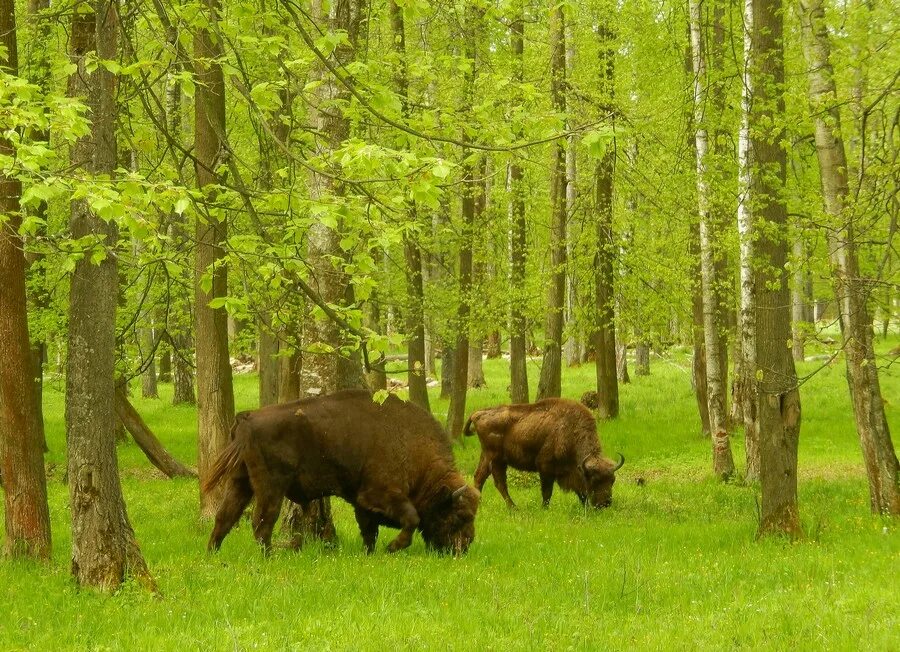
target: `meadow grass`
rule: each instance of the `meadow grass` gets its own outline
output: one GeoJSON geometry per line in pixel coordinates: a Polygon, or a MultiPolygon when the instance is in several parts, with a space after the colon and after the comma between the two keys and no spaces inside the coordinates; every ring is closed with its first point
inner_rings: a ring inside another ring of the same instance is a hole
{"type": "MultiPolygon", "coordinates": [[[[230,534],[218,556],[204,553],[211,524],[198,520],[196,481],[163,479],[133,444],[119,446],[120,467],[129,514],[141,546],[161,589],[159,598],[130,583],[112,597],[78,589],[69,576],[70,536],[64,470],[63,394],[60,382],[48,382],[46,397],[50,504],[54,533],[54,559],[50,565],[0,560],[0,650],[39,649],[243,650],[292,649],[335,650],[426,649],[467,650],[550,649],[765,649],[900,650],[900,535],[896,522],[869,514],[867,489],[841,362],[821,370],[802,385],[803,419],[800,449],[800,510],[807,536],[803,541],[755,540],[758,487],[712,480],[709,443],[700,436],[686,356],[677,353],[652,360],[652,374],[621,387],[622,418],[599,427],[606,454],[621,451],[628,460],[615,486],[612,508],[586,512],[573,495],[556,492],[549,510],[542,510],[536,478],[514,472],[509,488],[520,509],[508,512],[489,479],[478,516],[476,539],[465,558],[440,557],[426,552],[419,536],[408,551],[389,556],[383,549],[395,532],[383,529],[376,554],[366,557],[350,508],[334,501],[339,544],[335,549],[312,543],[299,552],[280,550],[265,559],[257,549],[245,520],[230,534]]],[[[195,410],[170,406],[171,386],[163,385],[161,400],[135,400],[137,408],[175,456],[193,465],[196,461],[195,410]]],[[[488,387],[470,391],[469,410],[507,401],[508,365],[503,359],[484,362],[488,387]]],[[[593,365],[564,370],[563,395],[576,398],[593,385],[593,365]]],[[[900,373],[888,366],[881,375],[890,418],[895,434],[900,373]]],[[[237,409],[256,407],[256,376],[235,377],[237,409]]],[[[455,448],[458,464],[470,478],[478,457],[477,439],[469,438],[455,448]]],[[[743,469],[743,440],[738,432],[733,439],[734,458],[743,469]]],[[[432,394],[432,408],[443,419],[448,405],[432,394]]],[[[818,369],[819,361],[800,364],[801,375],[818,369]]],[[[528,366],[533,388],[539,373],[536,360],[528,366]]]]}

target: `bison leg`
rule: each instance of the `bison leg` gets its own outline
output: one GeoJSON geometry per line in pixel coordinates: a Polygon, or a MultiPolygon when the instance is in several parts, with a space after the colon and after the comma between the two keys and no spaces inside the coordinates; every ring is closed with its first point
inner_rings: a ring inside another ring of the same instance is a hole
{"type": "Polygon", "coordinates": [[[273,529],[281,510],[284,493],[268,488],[268,490],[257,492],[256,501],[252,520],[255,537],[262,546],[267,555],[271,552],[271,541],[273,529]]]}
{"type": "Polygon", "coordinates": [[[507,464],[502,464],[495,460],[491,465],[491,470],[494,482],[497,489],[510,509],[514,509],[516,506],[509,494],[507,486],[507,479],[506,474],[507,468],[507,464]]]}
{"type": "Polygon", "coordinates": [[[552,496],[554,484],[554,477],[551,475],[540,474],[541,492],[542,493],[543,507],[545,508],[549,507],[550,501],[552,496]]]}
{"type": "Polygon", "coordinates": [[[223,497],[216,514],[214,528],[208,543],[208,552],[218,551],[223,540],[240,518],[253,496],[253,492],[248,477],[245,475],[237,477],[231,477],[228,481],[223,497]]]}
{"type": "Polygon", "coordinates": [[[379,527],[377,514],[371,511],[357,506],[354,511],[367,554],[371,554],[374,552],[377,540],[379,527]]]}
{"type": "Polygon", "coordinates": [[[397,536],[388,546],[388,552],[395,552],[408,547],[411,545],[414,532],[419,523],[419,517],[415,508],[406,496],[396,491],[370,490],[359,494],[357,502],[360,507],[375,512],[383,514],[390,520],[399,524],[401,528],[400,532],[397,536]]]}
{"type": "Polygon", "coordinates": [[[491,463],[483,451],[474,475],[474,486],[480,491],[482,490],[487,478],[490,474],[491,467],[491,463]]]}

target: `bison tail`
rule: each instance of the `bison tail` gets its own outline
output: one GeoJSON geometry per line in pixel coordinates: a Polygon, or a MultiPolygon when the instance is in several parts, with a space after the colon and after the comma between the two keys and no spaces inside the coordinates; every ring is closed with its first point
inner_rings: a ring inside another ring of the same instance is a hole
{"type": "Polygon", "coordinates": [[[241,437],[238,429],[243,419],[240,413],[236,418],[231,430],[231,441],[216,460],[202,484],[202,492],[207,493],[216,487],[226,475],[230,474],[242,461],[242,456],[247,443],[246,437],[241,437]]]}
{"type": "Polygon", "coordinates": [[[470,416],[467,420],[464,429],[464,436],[472,436],[476,433],[472,429],[472,417],[470,416]]]}

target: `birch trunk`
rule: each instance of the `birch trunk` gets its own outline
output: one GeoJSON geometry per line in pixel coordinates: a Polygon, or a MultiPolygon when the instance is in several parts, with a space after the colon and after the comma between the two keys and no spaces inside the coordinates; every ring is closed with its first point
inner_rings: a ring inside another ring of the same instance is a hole
{"type": "Polygon", "coordinates": [[[834,292],[839,314],[847,370],[846,375],[867,473],[871,508],[874,513],[900,515],[900,469],[886,418],[874,350],[871,323],[867,301],[868,291],[860,273],[853,208],[847,205],[848,188],[847,163],[838,107],[834,104],[836,92],[830,58],[830,44],[821,0],[801,0],[800,7],[804,52],[809,72],[810,94],[815,126],[815,139],[826,213],[831,220],[826,233],[830,254],[834,292]]]}
{"type": "Polygon", "coordinates": [[[712,214],[709,183],[711,176],[707,126],[709,122],[706,112],[707,98],[705,88],[711,83],[707,71],[707,57],[705,49],[700,0],[690,0],[692,57],[694,76],[694,119],[696,151],[701,280],[703,304],[703,329],[706,361],[707,400],[712,438],[713,468],[715,475],[722,479],[728,479],[734,472],[734,465],[730,447],[726,406],[726,379],[722,373],[722,328],[717,291],[719,283],[713,239],[716,238],[715,220],[712,214]]]}
{"type": "Polygon", "coordinates": [[[735,384],[733,394],[733,405],[739,405],[744,426],[746,467],[745,478],[749,483],[759,480],[759,432],[756,411],[756,335],[755,320],[756,306],[754,260],[755,252],[753,214],[751,206],[751,175],[752,157],[749,126],[752,99],[751,72],[752,58],[753,0],[744,0],[743,31],[743,48],[744,58],[741,99],[742,112],[738,143],[739,195],[737,218],[740,247],[740,290],[739,333],[741,361],[735,374],[735,384]]]}

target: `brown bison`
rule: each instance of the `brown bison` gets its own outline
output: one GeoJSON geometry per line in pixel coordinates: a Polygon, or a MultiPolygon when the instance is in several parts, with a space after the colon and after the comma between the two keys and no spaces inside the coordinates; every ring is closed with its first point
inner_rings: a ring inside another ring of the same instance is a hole
{"type": "Polygon", "coordinates": [[[495,485],[510,508],[515,506],[508,492],[506,477],[507,466],[526,471],[537,471],[540,477],[543,506],[548,507],[555,482],[564,490],[575,492],[581,501],[598,508],[610,505],[615,473],[624,463],[623,455],[617,464],[603,457],[598,439],[595,418],[587,408],[575,401],[559,398],[549,398],[530,404],[504,405],[474,412],[465,424],[465,435],[472,435],[473,427],[479,438],[482,452],[475,474],[475,487],[481,490],[489,474],[493,475],[495,485]]]}
{"type": "Polygon", "coordinates": [[[415,529],[419,529],[428,547],[441,551],[465,552],[474,537],[474,521],[481,493],[468,485],[455,467],[451,446],[442,428],[428,412],[390,395],[382,404],[375,403],[370,393],[363,390],[349,390],[238,414],[232,429],[232,441],[215,463],[203,488],[208,491],[225,479],[227,483],[207,548],[218,551],[222,541],[241,516],[253,496],[256,500],[252,521],[255,538],[269,551],[272,533],[284,497],[302,505],[326,496],[339,496],[352,504],[367,552],[374,551],[380,524],[400,529],[399,535],[387,546],[390,553],[410,546],[415,529]]]}

